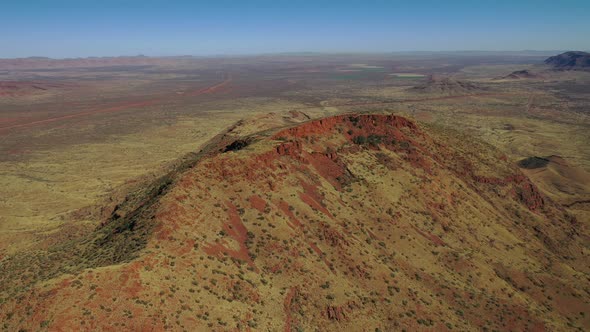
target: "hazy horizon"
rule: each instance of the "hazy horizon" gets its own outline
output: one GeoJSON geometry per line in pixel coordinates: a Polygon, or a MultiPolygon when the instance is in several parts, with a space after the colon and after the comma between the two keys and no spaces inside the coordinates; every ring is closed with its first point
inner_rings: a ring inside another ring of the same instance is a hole
{"type": "Polygon", "coordinates": [[[327,55],[336,55],[341,56],[352,55],[379,55],[396,54],[403,55],[422,54],[443,55],[447,54],[452,55],[458,55],[462,54],[471,55],[500,54],[529,56],[540,55],[538,56],[552,55],[564,52],[575,51],[589,52],[589,50],[582,50],[578,49],[566,50],[561,50],[467,50],[427,50],[415,51],[411,50],[403,51],[361,52],[363,51],[353,52],[331,52],[309,51],[276,52],[262,53],[237,53],[215,54],[175,54],[171,55],[149,54],[132,54],[110,55],[94,55],[75,57],[77,56],[67,57],[53,57],[41,55],[34,55],[18,57],[0,57],[5,60],[14,59],[46,59],[57,60],[80,59],[105,58],[115,58],[119,57],[124,58],[142,57],[155,58],[172,58],[193,57],[197,58],[236,57],[278,56],[297,56],[314,55],[318,56],[327,55]]]}
{"type": "Polygon", "coordinates": [[[181,1],[104,1],[97,3],[74,1],[42,1],[5,3],[0,18],[0,38],[4,46],[0,52],[0,58],[46,57],[55,58],[66,58],[145,55],[150,56],[182,56],[249,55],[287,53],[361,53],[483,51],[564,50],[590,50],[590,42],[585,36],[590,30],[590,3],[583,1],[561,1],[558,7],[551,1],[500,1],[477,3],[466,1],[409,3],[381,1],[349,1],[344,3],[333,1],[300,1],[296,3],[283,1],[252,1],[245,3],[222,1],[212,3],[181,1]]]}

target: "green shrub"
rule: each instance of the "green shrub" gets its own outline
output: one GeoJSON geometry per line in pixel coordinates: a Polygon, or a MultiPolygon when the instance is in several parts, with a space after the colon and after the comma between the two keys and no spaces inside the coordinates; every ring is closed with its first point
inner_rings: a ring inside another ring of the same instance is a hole
{"type": "Polygon", "coordinates": [[[353,143],[360,145],[362,145],[366,143],[367,142],[367,138],[364,136],[357,136],[353,138],[353,143]]]}

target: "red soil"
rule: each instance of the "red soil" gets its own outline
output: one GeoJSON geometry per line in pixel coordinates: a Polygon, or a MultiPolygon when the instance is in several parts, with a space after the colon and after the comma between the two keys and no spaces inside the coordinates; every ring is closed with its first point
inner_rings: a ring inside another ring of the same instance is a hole
{"type": "Polygon", "coordinates": [[[257,271],[258,270],[249,254],[246,244],[247,238],[247,229],[243,223],[234,204],[230,202],[226,202],[226,206],[228,207],[229,222],[223,225],[224,231],[239,245],[239,249],[237,250],[232,249],[220,242],[207,244],[203,249],[207,254],[221,257],[223,253],[242,261],[246,262],[257,271]]]}
{"type": "Polygon", "coordinates": [[[429,240],[437,246],[446,246],[446,243],[437,236],[429,233],[428,232],[424,232],[419,229],[413,225],[411,226],[421,235],[425,238],[429,240]]]}
{"type": "Polygon", "coordinates": [[[329,217],[333,218],[332,214],[322,205],[323,197],[318,191],[317,186],[301,181],[301,185],[304,189],[304,192],[300,193],[299,196],[304,203],[308,204],[312,208],[322,212],[329,217]]]}
{"type": "Polygon", "coordinates": [[[293,212],[289,209],[289,205],[288,203],[284,201],[280,201],[279,205],[278,206],[284,214],[285,213],[292,223],[293,224],[288,224],[294,229],[303,227],[302,223],[296,218],[293,212]]]}
{"type": "Polygon", "coordinates": [[[261,198],[260,196],[256,195],[252,195],[249,200],[252,207],[259,211],[260,213],[264,213],[265,208],[266,210],[267,205],[266,201],[261,198]]]}
{"type": "Polygon", "coordinates": [[[219,91],[226,86],[231,83],[233,79],[231,75],[229,75],[225,80],[217,84],[201,89],[192,92],[184,93],[184,95],[189,96],[198,96],[206,94],[214,93],[219,91]]]}
{"type": "Polygon", "coordinates": [[[334,272],[329,262],[325,256],[323,252],[316,244],[312,242],[308,242],[308,244],[311,248],[322,260],[329,269],[333,272],[334,272]]]}
{"type": "Polygon", "coordinates": [[[307,156],[311,164],[315,167],[319,174],[331,183],[336,189],[341,189],[341,184],[339,180],[345,173],[346,168],[344,164],[340,162],[336,153],[313,153],[307,156]]]}
{"type": "Polygon", "coordinates": [[[283,306],[286,317],[285,323],[284,332],[291,332],[292,330],[292,325],[293,321],[291,313],[293,310],[292,306],[293,298],[297,296],[298,292],[298,291],[297,287],[291,287],[284,300],[283,306]]]}

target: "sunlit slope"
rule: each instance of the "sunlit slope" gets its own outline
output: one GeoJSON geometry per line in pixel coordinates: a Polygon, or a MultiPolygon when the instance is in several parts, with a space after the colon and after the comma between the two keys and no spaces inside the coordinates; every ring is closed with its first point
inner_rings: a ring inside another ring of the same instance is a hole
{"type": "MultiPolygon", "coordinates": [[[[535,185],[497,150],[470,137],[435,127],[421,128],[408,119],[392,115],[344,115],[307,122],[281,131],[250,136],[197,163],[151,193],[139,212],[123,212],[95,231],[105,236],[91,243],[101,256],[88,258],[86,267],[64,274],[56,273],[2,299],[0,310],[4,329],[94,330],[99,329],[165,330],[321,330],[325,331],[456,330],[565,330],[590,327],[587,233],[572,216],[538,191],[535,185]],[[123,250],[106,250],[104,246],[120,246],[123,250]]],[[[36,263],[14,258],[2,260],[3,268],[36,263]]]]}

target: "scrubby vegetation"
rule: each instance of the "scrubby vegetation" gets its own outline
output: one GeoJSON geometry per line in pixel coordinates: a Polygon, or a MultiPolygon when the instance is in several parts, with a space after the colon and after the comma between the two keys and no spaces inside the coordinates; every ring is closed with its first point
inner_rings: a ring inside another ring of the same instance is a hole
{"type": "Polygon", "coordinates": [[[2,316],[5,329],[21,325],[32,329],[65,326],[81,329],[91,326],[140,330],[146,324],[157,329],[281,329],[291,331],[321,328],[332,331],[362,327],[372,330],[529,330],[537,328],[582,328],[586,318],[578,313],[588,306],[581,284],[569,283],[576,275],[548,263],[556,261],[585,270],[580,241],[571,222],[551,200],[533,201],[538,193],[513,164],[496,159],[488,146],[436,127],[424,131],[402,117],[366,115],[330,118],[320,125],[314,122],[275,133],[284,140],[262,140],[239,152],[218,154],[205,159],[177,176],[162,178],[115,209],[108,223],[83,239],[63,244],[41,255],[13,257],[3,261],[1,274],[11,276],[10,285],[27,285],[3,290],[2,316]],[[558,312],[556,299],[567,299],[576,309],[558,312]],[[34,312],[51,312],[38,320],[34,312]],[[53,315],[58,306],[68,315],[53,315]],[[357,137],[365,137],[359,149],[357,137]],[[355,179],[343,185],[342,178],[355,179]],[[556,247],[552,239],[562,239],[556,247]],[[568,255],[567,263],[559,258],[568,255]]]}

